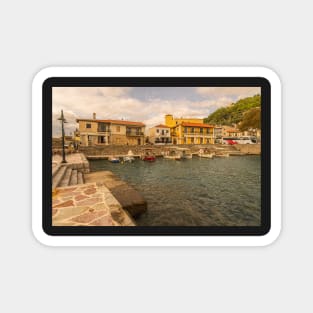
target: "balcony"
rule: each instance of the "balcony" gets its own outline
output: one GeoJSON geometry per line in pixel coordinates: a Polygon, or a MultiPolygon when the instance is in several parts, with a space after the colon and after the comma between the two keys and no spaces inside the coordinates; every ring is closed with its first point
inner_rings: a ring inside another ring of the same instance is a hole
{"type": "Polygon", "coordinates": [[[105,134],[110,134],[110,130],[106,128],[98,128],[97,131],[98,133],[105,134]]]}
{"type": "Polygon", "coordinates": [[[171,144],[172,142],[173,141],[169,138],[167,138],[163,140],[161,139],[157,139],[155,140],[155,144],[171,144]]]}
{"type": "Polygon", "coordinates": [[[184,133],[183,136],[187,138],[201,137],[204,138],[212,138],[214,137],[213,134],[199,133],[184,133]]]}
{"type": "Polygon", "coordinates": [[[139,131],[126,131],[126,136],[142,136],[145,134],[143,132],[139,131]]]}

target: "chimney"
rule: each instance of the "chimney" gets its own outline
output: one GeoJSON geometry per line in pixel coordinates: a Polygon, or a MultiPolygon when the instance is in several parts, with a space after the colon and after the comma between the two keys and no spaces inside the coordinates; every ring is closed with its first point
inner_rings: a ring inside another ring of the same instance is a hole
{"type": "Polygon", "coordinates": [[[93,113],[93,119],[96,120],[96,113],[93,113]]]}

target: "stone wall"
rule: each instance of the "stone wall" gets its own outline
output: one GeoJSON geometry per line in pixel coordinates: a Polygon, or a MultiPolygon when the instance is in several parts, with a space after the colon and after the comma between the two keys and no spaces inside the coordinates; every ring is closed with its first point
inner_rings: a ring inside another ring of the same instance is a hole
{"type": "Polygon", "coordinates": [[[211,145],[210,144],[206,145],[154,145],[138,146],[112,145],[97,147],[80,147],[79,151],[83,153],[87,156],[113,155],[126,155],[130,149],[135,155],[141,155],[145,148],[152,148],[157,155],[161,155],[166,149],[171,147],[188,148],[190,149],[192,153],[197,153],[201,148],[205,148],[213,152],[217,150],[216,148],[222,148],[225,150],[231,150],[229,151],[237,150],[233,146],[225,145],[211,145]]]}
{"type": "Polygon", "coordinates": [[[261,154],[261,144],[248,144],[242,145],[238,144],[233,146],[238,150],[243,153],[257,155],[261,154]]]}

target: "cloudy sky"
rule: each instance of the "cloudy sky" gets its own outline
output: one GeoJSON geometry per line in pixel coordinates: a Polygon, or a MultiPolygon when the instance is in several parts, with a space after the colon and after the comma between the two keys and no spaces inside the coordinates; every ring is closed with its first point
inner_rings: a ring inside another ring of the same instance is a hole
{"type": "Polygon", "coordinates": [[[65,117],[68,122],[65,126],[65,132],[67,136],[77,128],[76,118],[92,118],[93,111],[97,114],[97,119],[121,119],[133,121],[139,121],[145,123],[147,129],[157,124],[164,123],[164,114],[172,114],[176,117],[197,117],[202,118],[206,117],[217,109],[221,107],[227,106],[239,99],[254,95],[260,93],[260,87],[53,87],[53,136],[60,136],[61,130],[59,118],[61,109],[63,109],[65,117]]]}

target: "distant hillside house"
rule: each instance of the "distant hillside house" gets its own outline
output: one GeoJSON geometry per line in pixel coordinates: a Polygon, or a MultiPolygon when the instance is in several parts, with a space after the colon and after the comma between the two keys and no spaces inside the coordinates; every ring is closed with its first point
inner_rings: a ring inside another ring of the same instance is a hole
{"type": "Polygon", "coordinates": [[[164,144],[168,143],[167,144],[171,143],[171,136],[170,127],[167,126],[162,124],[159,124],[149,129],[149,142],[155,144],[164,143],[164,144]]]}
{"type": "Polygon", "coordinates": [[[122,120],[102,120],[96,119],[95,112],[93,115],[93,119],[76,119],[79,126],[80,141],[82,146],[90,146],[113,145],[144,145],[144,138],[145,126],[142,122],[138,122],[122,120]]]}

